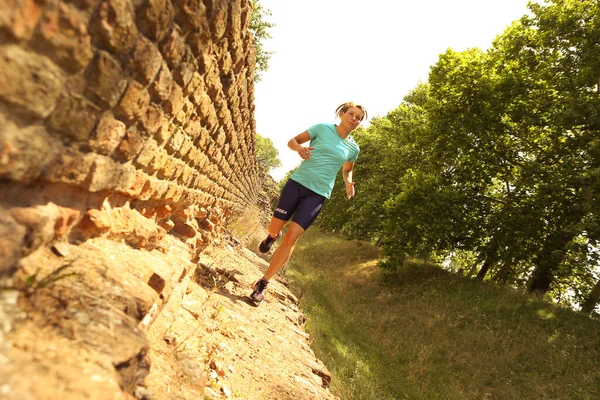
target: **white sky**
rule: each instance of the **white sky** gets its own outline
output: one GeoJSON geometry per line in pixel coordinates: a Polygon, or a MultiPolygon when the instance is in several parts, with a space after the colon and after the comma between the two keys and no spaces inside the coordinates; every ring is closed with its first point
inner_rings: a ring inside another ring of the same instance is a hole
{"type": "Polygon", "coordinates": [[[279,153],[283,166],[270,172],[277,181],[300,162],[300,157],[286,147],[288,140],[316,123],[335,123],[335,107],[347,101],[353,101],[364,106],[371,117],[384,116],[399,105],[405,95],[419,83],[427,80],[429,69],[449,47],[458,52],[473,47],[488,49],[495,38],[513,21],[528,13],[526,0],[309,0],[300,1],[279,0],[259,0],[260,5],[272,12],[269,21],[277,25],[269,31],[272,37],[264,43],[265,50],[274,51],[269,63],[269,68],[255,87],[255,98],[257,133],[272,140],[279,153]]]}

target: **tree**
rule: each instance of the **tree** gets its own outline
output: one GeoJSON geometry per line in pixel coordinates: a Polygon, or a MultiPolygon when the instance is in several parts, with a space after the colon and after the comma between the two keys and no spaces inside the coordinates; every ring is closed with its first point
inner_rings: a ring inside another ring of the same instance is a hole
{"type": "Polygon", "coordinates": [[[276,25],[266,20],[272,15],[270,10],[263,8],[257,0],[252,0],[252,11],[250,19],[249,28],[253,35],[253,46],[255,51],[256,63],[254,81],[257,82],[261,80],[262,72],[268,71],[269,65],[269,61],[274,52],[268,51],[264,49],[264,40],[272,37],[268,31],[276,25]]]}
{"type": "Polygon", "coordinates": [[[590,293],[586,300],[583,303],[581,311],[586,313],[590,313],[594,310],[596,306],[600,301],[600,280],[598,280],[592,291],[590,293]]]}
{"type": "Polygon", "coordinates": [[[596,274],[598,256],[594,254],[600,241],[600,22],[600,3],[595,0],[556,0],[545,5],[531,4],[532,15],[515,22],[497,39],[490,50],[470,49],[462,52],[446,51],[432,68],[427,85],[420,86],[395,110],[383,118],[375,119],[369,128],[355,135],[362,150],[356,168],[358,193],[355,201],[346,204],[332,195],[335,206],[324,210],[321,221],[325,226],[359,238],[383,238],[384,252],[391,266],[402,261],[406,255],[419,256],[431,254],[454,257],[465,254],[474,255],[476,265],[465,270],[479,278],[527,287],[530,292],[559,299],[571,298],[587,307],[597,303],[596,274]]]}
{"type": "Polygon", "coordinates": [[[271,139],[267,138],[263,138],[260,134],[256,134],[256,156],[260,166],[264,169],[266,173],[269,173],[272,168],[279,168],[282,164],[279,158],[279,152],[275,147],[271,139]]]}

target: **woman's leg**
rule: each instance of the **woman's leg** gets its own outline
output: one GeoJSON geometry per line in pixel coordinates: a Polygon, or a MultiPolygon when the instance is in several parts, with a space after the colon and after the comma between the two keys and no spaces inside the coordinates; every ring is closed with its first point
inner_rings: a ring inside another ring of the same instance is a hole
{"type": "MultiPolygon", "coordinates": [[[[262,279],[267,281],[278,272],[281,268],[289,259],[293,251],[298,240],[305,230],[297,223],[292,221],[287,230],[282,242],[272,256],[269,267],[262,279]]],[[[273,219],[269,227],[269,231],[271,234],[271,226],[273,223],[273,219]]],[[[285,225],[286,221],[283,221],[285,225]]]]}
{"type": "Polygon", "coordinates": [[[285,225],[285,224],[289,221],[280,219],[274,216],[273,216],[268,226],[268,232],[272,238],[276,237],[281,231],[285,225]]]}

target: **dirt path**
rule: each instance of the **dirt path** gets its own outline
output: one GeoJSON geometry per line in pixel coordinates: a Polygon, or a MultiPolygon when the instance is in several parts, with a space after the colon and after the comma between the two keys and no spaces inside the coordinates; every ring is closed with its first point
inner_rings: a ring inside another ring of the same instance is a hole
{"type": "Polygon", "coordinates": [[[175,399],[228,398],[251,399],[335,399],[328,389],[330,378],[328,371],[308,347],[310,339],[303,327],[304,319],[293,294],[279,281],[271,282],[266,300],[258,308],[246,300],[252,284],[267,266],[265,261],[233,242],[212,246],[202,253],[200,263],[190,263],[186,247],[175,239],[166,238],[161,248],[150,252],[134,250],[123,244],[103,239],[93,239],[80,246],[66,244],[57,248],[40,250],[23,260],[19,277],[43,276],[63,265],[73,262],[65,271],[77,273],[55,281],[47,286],[20,292],[3,290],[0,308],[3,325],[0,334],[0,397],[8,399],[175,399]],[[160,271],[164,281],[156,278],[156,271],[160,271]],[[160,299],[167,300],[158,308],[160,299]]]}

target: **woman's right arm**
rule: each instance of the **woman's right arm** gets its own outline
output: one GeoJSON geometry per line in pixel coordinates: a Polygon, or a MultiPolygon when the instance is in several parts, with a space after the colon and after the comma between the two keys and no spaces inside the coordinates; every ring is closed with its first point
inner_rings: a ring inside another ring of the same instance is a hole
{"type": "Polygon", "coordinates": [[[308,132],[304,131],[290,140],[288,143],[288,147],[292,150],[298,152],[301,158],[306,160],[310,158],[311,154],[312,147],[305,147],[301,145],[311,140],[311,138],[308,132]]]}

